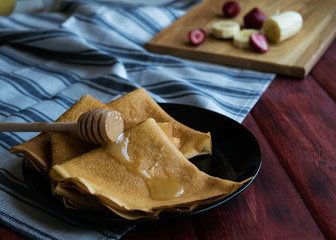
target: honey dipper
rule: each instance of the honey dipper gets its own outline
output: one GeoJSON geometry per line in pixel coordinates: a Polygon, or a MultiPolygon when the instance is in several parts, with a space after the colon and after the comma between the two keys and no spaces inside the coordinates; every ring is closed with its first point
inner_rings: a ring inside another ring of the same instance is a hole
{"type": "Polygon", "coordinates": [[[0,132],[76,132],[82,140],[95,144],[111,142],[112,141],[116,141],[119,135],[123,132],[124,128],[123,120],[119,112],[109,109],[105,109],[101,108],[99,109],[95,109],[85,112],[78,118],[77,122],[45,122],[23,123],[0,123],[0,132]]]}

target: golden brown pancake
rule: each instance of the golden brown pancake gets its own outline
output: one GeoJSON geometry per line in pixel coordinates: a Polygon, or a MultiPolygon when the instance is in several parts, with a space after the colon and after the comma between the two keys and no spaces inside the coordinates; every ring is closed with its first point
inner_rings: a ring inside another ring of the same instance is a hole
{"type": "MultiPolygon", "coordinates": [[[[51,133],[51,156],[52,154],[51,162],[51,166],[55,165],[68,160],[72,158],[76,157],[93,149],[97,147],[97,145],[93,144],[83,141],[74,133],[55,133],[51,133]]],[[[100,108],[110,108],[110,107],[94,98],[88,95],[85,95],[63,114],[56,122],[76,122],[81,114],[90,110],[100,108]]]]}
{"type": "Polygon", "coordinates": [[[139,88],[107,104],[108,105],[120,112],[124,120],[125,128],[132,126],[149,118],[153,118],[158,122],[172,122],[173,126],[173,137],[181,139],[181,146],[180,150],[188,159],[198,155],[211,153],[211,140],[210,133],[205,133],[197,131],[180,123],[165,112],[143,88],[139,88]]]}
{"type": "MultiPolygon", "coordinates": [[[[168,115],[150,96],[144,89],[140,88],[129,93],[111,102],[107,105],[88,95],[84,96],[62,115],[56,122],[75,122],[81,113],[96,108],[113,108],[121,113],[125,124],[126,129],[148,118],[153,118],[159,122],[172,122],[172,140],[176,146],[180,146],[181,150],[186,157],[190,158],[196,155],[203,154],[211,152],[211,138],[209,133],[203,133],[194,130],[178,122],[168,115]]],[[[43,133],[30,140],[19,145],[12,147],[10,153],[23,153],[26,157],[27,165],[31,166],[38,170],[42,175],[46,176],[50,167],[60,162],[65,161],[88,151],[96,147],[80,140],[74,134],[60,133],[43,133]]]]}
{"type": "Polygon", "coordinates": [[[79,209],[85,209],[85,211],[94,212],[106,212],[107,209],[101,204],[97,201],[96,197],[90,194],[86,194],[76,189],[71,185],[73,184],[62,184],[59,182],[52,181],[51,186],[52,191],[53,195],[57,198],[63,203],[65,207],[78,210],[79,209]]]}
{"type": "MultiPolygon", "coordinates": [[[[76,148],[74,150],[69,144],[66,148],[55,147],[61,150],[57,153],[52,154],[52,150],[51,141],[52,135],[62,135],[62,133],[42,133],[28,141],[16,146],[12,147],[10,150],[11,153],[23,153],[27,157],[26,160],[29,166],[33,166],[37,170],[43,175],[46,176],[49,169],[53,164],[52,161],[58,162],[59,160],[51,157],[56,155],[64,159],[64,154],[73,155],[72,151],[79,152],[80,150],[76,148]]],[[[86,111],[97,108],[109,108],[108,106],[102,103],[89,95],[85,95],[70,108],[57,119],[56,122],[76,122],[80,114],[86,111]]],[[[82,149],[86,148],[87,144],[83,142],[83,147],[79,147],[82,149]]],[[[69,135],[69,139],[74,136],[71,134],[63,134],[64,135],[69,135]]],[[[62,142],[58,142],[59,144],[64,145],[62,142]]],[[[70,140],[67,142],[71,142],[70,140]]]]}
{"type": "Polygon", "coordinates": [[[18,153],[22,153],[25,155],[25,159],[26,165],[31,167],[35,169],[41,173],[46,179],[48,176],[47,172],[50,167],[51,163],[51,154],[50,137],[50,133],[44,133],[38,135],[30,140],[19,145],[15,146],[10,149],[10,152],[14,154],[18,153]]]}
{"type": "Polygon", "coordinates": [[[168,137],[158,125],[154,119],[150,118],[124,132],[116,143],[110,143],[55,166],[51,167],[50,178],[62,184],[73,184],[79,191],[95,196],[99,202],[120,216],[130,219],[136,219],[142,217],[155,217],[162,211],[189,211],[204,201],[207,203],[229,195],[243,184],[210,176],[198,170],[171,142],[168,137]]]}
{"type": "MultiPolygon", "coordinates": [[[[158,124],[166,136],[171,145],[181,149],[182,153],[187,157],[191,157],[198,154],[209,153],[211,149],[211,139],[209,134],[199,132],[181,124],[168,115],[150,96],[144,89],[138,89],[119,98],[106,105],[88,95],[84,96],[60,117],[56,122],[76,122],[79,116],[86,111],[97,108],[113,108],[120,112],[125,122],[126,129],[132,127],[148,118],[154,117],[159,122],[158,124]]],[[[24,153],[26,164],[40,171],[46,178],[49,168],[55,165],[61,165],[66,162],[77,158],[90,151],[100,147],[83,141],[76,134],[70,133],[42,133],[34,138],[11,149],[11,153],[24,153]]],[[[123,216],[128,216],[128,218],[138,218],[147,215],[151,217],[158,214],[161,210],[156,210],[149,214],[141,210],[134,210],[130,211],[110,201],[106,204],[106,199],[101,196],[98,200],[89,193],[82,190],[73,182],[61,182],[51,181],[51,187],[53,194],[63,202],[67,207],[84,209],[89,210],[100,210],[105,209],[100,203],[104,205],[123,216]]]]}

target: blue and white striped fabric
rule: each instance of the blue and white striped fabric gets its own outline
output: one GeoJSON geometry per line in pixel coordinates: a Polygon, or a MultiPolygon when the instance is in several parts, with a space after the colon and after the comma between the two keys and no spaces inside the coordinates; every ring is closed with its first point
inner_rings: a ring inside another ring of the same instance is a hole
{"type": "MultiPolygon", "coordinates": [[[[246,116],[273,79],[274,75],[179,59],[174,57],[148,53],[143,46],[147,41],[182,15],[197,2],[186,0],[158,6],[125,4],[108,1],[63,1],[56,12],[14,14],[8,17],[0,17],[0,122],[17,122],[52,121],[56,119],[82,96],[88,94],[104,102],[108,102],[136,88],[143,87],[159,102],[172,102],[193,105],[219,112],[239,122],[246,116]]],[[[0,133],[0,219],[3,224],[30,238],[39,239],[118,239],[133,226],[112,226],[108,229],[81,226],[64,218],[60,214],[37,202],[29,191],[22,177],[22,156],[11,155],[8,151],[11,147],[31,138],[37,133],[0,133]]]]}

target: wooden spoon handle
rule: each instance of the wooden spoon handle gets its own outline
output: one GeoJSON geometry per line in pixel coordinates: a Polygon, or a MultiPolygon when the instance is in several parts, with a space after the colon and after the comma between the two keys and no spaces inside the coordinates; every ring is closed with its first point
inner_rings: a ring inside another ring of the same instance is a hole
{"type": "Polygon", "coordinates": [[[69,132],[76,131],[76,122],[68,122],[70,123],[64,122],[60,123],[50,122],[35,122],[33,123],[0,123],[0,132],[69,132]]]}
{"type": "Polygon", "coordinates": [[[119,136],[124,130],[124,125],[123,120],[119,112],[109,109],[93,109],[80,115],[79,119],[75,122],[46,122],[24,123],[0,123],[0,132],[76,132],[82,140],[92,143],[97,144],[109,142],[116,141],[119,136]]]}

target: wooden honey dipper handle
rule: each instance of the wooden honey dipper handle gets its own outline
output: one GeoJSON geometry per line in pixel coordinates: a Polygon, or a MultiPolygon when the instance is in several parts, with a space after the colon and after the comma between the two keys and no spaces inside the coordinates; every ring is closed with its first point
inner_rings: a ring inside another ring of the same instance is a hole
{"type": "Polygon", "coordinates": [[[0,132],[69,132],[76,131],[77,127],[77,123],[75,122],[33,122],[29,123],[0,123],[0,132]]]}
{"type": "Polygon", "coordinates": [[[0,123],[0,132],[69,132],[77,132],[80,138],[85,141],[97,144],[109,142],[116,141],[119,135],[123,132],[124,128],[123,120],[119,112],[109,109],[94,109],[84,113],[79,117],[77,122],[46,122],[24,123],[0,123]]]}

